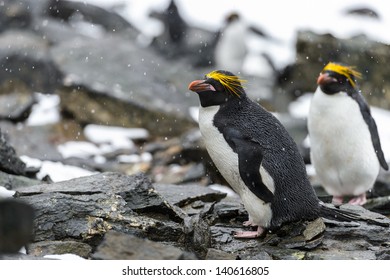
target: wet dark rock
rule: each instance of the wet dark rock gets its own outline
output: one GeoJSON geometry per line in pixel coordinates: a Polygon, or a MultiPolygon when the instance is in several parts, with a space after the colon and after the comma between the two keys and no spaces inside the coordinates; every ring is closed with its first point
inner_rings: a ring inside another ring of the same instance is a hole
{"type": "Polygon", "coordinates": [[[186,252],[172,246],[140,238],[130,235],[114,231],[110,231],[105,234],[103,242],[98,246],[96,251],[92,256],[93,259],[108,260],[185,260],[183,259],[193,260],[197,258],[192,253],[186,252]]]}
{"type": "Polygon", "coordinates": [[[214,206],[215,212],[217,216],[221,221],[226,222],[230,221],[233,219],[242,222],[246,221],[248,217],[247,213],[240,200],[236,199],[232,199],[229,201],[223,200],[214,206]]]}
{"type": "Polygon", "coordinates": [[[50,17],[39,17],[34,19],[33,26],[34,24],[34,32],[43,38],[51,45],[60,44],[58,43],[64,42],[78,38],[88,38],[94,35],[90,34],[87,34],[78,28],[78,26],[73,26],[57,20],[50,17]]]}
{"type": "Polygon", "coordinates": [[[324,223],[322,219],[318,217],[315,221],[302,223],[293,223],[289,225],[285,225],[282,229],[278,230],[276,234],[278,237],[282,237],[278,244],[279,247],[291,249],[313,249],[319,246],[322,242],[323,238],[323,234],[326,228],[324,223]]]}
{"type": "Polygon", "coordinates": [[[369,224],[377,225],[385,227],[390,227],[390,219],[383,215],[375,212],[369,211],[362,207],[348,204],[343,204],[340,208],[354,213],[359,215],[359,220],[362,220],[369,224]]]}
{"type": "Polygon", "coordinates": [[[206,217],[207,211],[206,211],[199,214],[192,216],[188,218],[184,221],[185,239],[185,247],[189,250],[196,253],[196,255],[202,259],[204,259],[210,247],[211,247],[212,239],[210,227],[206,217]]]}
{"type": "Polygon", "coordinates": [[[21,175],[25,175],[29,172],[28,171],[24,162],[20,160],[21,159],[17,156],[15,151],[13,147],[7,142],[5,137],[2,131],[0,129],[0,170],[10,174],[21,175]]]}
{"type": "Polygon", "coordinates": [[[158,217],[161,219],[171,219],[177,222],[182,222],[185,217],[185,213],[178,208],[168,202],[165,197],[161,196],[159,192],[154,188],[149,180],[145,180],[136,188],[129,190],[125,193],[119,193],[124,199],[127,203],[128,207],[136,212],[150,215],[154,217],[158,217]]]}
{"type": "Polygon", "coordinates": [[[83,140],[82,135],[82,129],[76,122],[70,121],[63,121],[59,123],[37,126],[32,126],[22,125],[16,126],[9,122],[5,121],[1,121],[0,123],[3,133],[7,135],[7,140],[15,149],[18,155],[25,155],[34,158],[44,160],[61,161],[63,158],[57,148],[58,145],[68,141],[76,139],[83,140]]]}
{"type": "Polygon", "coordinates": [[[131,127],[145,127],[151,134],[164,136],[177,135],[195,126],[189,115],[188,108],[192,106],[198,106],[197,96],[188,92],[186,81],[190,82],[197,76],[203,76],[204,73],[198,75],[187,65],[178,61],[169,63],[151,52],[136,46],[134,42],[119,36],[111,35],[101,39],[73,40],[60,44],[50,50],[57,65],[66,76],[65,85],[58,92],[61,98],[61,106],[63,111],[81,123],[97,123],[101,124],[131,127]]]}
{"type": "Polygon", "coordinates": [[[388,251],[379,252],[381,253],[376,254],[376,259],[381,260],[390,260],[390,250],[386,250],[388,251]]]}
{"type": "MultiPolygon", "coordinates": [[[[151,242],[158,247],[163,244],[168,244],[178,252],[188,251],[194,253],[200,259],[323,259],[365,259],[386,258],[390,242],[389,231],[390,219],[357,206],[344,205],[340,208],[353,212],[361,218],[357,222],[349,223],[318,219],[310,222],[306,221],[287,224],[276,230],[268,232],[264,237],[250,240],[237,239],[232,236],[235,231],[250,230],[242,225],[248,216],[239,199],[234,196],[227,196],[208,187],[196,185],[172,185],[154,184],[143,174],[129,176],[118,173],[104,173],[62,182],[17,188],[18,200],[27,201],[36,209],[35,236],[30,248],[40,248],[47,243],[52,250],[61,250],[67,248],[68,253],[76,253],[72,246],[62,247],[62,242],[68,241],[85,243],[96,253],[93,258],[111,259],[124,258],[147,258],[147,255],[139,255],[138,249],[130,252],[128,248],[119,241],[111,241],[105,237],[113,230],[125,240],[130,238],[147,243],[151,242]]],[[[83,250],[83,257],[89,258],[88,250],[83,250]]],[[[155,248],[147,254],[157,253],[159,249],[155,248]]]]}
{"type": "Polygon", "coordinates": [[[172,204],[181,207],[185,206],[194,202],[200,201],[205,202],[217,202],[226,197],[226,193],[222,193],[218,191],[215,191],[208,187],[204,187],[197,185],[180,185],[158,184],[154,184],[154,188],[168,201],[172,204]]]}
{"type": "Polygon", "coordinates": [[[32,186],[35,185],[42,184],[42,181],[35,179],[30,178],[23,176],[10,174],[0,171],[0,186],[2,186],[8,189],[18,191],[16,190],[20,187],[32,186]]]}
{"type": "Polygon", "coordinates": [[[0,201],[0,254],[9,253],[17,253],[22,247],[26,245],[31,241],[33,229],[34,211],[33,207],[26,203],[18,201],[14,199],[5,199],[0,201]]]}
{"type": "Polygon", "coordinates": [[[49,259],[41,257],[37,257],[21,253],[17,253],[13,254],[0,254],[0,260],[49,260],[49,259]]]}
{"type": "Polygon", "coordinates": [[[185,213],[178,208],[165,201],[153,188],[150,182],[144,175],[128,176],[117,173],[104,173],[96,175],[50,184],[32,186],[18,189],[19,200],[27,201],[36,208],[35,233],[34,242],[53,240],[70,240],[84,242],[94,247],[98,245],[106,232],[112,229],[127,233],[135,234],[140,237],[147,237],[152,240],[177,242],[183,235],[183,230],[179,223],[185,217],[185,213]]]}
{"type": "Polygon", "coordinates": [[[218,250],[211,248],[209,249],[208,250],[205,259],[208,260],[235,260],[236,258],[237,257],[233,254],[224,252],[225,251],[218,250]]]}
{"type": "Polygon", "coordinates": [[[306,92],[314,92],[316,88],[316,78],[324,66],[331,61],[342,62],[348,65],[356,66],[357,70],[362,73],[363,77],[359,84],[363,93],[369,104],[388,109],[390,108],[390,83],[385,81],[390,81],[390,67],[387,62],[390,58],[390,46],[370,39],[363,35],[361,35],[346,39],[340,39],[330,34],[319,34],[309,31],[299,31],[297,38],[296,49],[297,55],[296,62],[289,71],[289,76],[281,87],[285,90],[280,93],[294,96],[298,96],[306,92]]]}
{"type": "MultiPolygon", "coordinates": [[[[125,211],[124,204],[120,198],[114,197],[108,197],[104,194],[80,195],[74,195],[59,193],[42,193],[26,197],[18,198],[24,201],[28,201],[33,205],[36,210],[35,229],[35,236],[34,241],[73,239],[93,243],[107,231],[112,227],[104,218],[117,219],[117,216],[125,211]]],[[[26,195],[22,191],[21,195],[26,195]]]]}
{"type": "Polygon", "coordinates": [[[346,251],[332,250],[330,247],[329,250],[325,251],[317,252],[316,251],[312,252],[307,252],[305,255],[305,259],[310,260],[374,260],[376,259],[375,252],[367,250],[355,251],[346,251]]]}
{"type": "Polygon", "coordinates": [[[14,122],[24,121],[28,117],[32,107],[35,102],[35,99],[31,93],[19,92],[13,92],[15,93],[3,94],[0,95],[0,119],[7,119],[14,122]]]}
{"type": "Polygon", "coordinates": [[[31,12],[27,3],[20,1],[6,0],[2,2],[0,9],[0,33],[10,28],[26,28],[31,24],[32,18],[31,12]]]}
{"type": "Polygon", "coordinates": [[[374,185],[373,189],[368,193],[368,196],[373,198],[378,197],[389,196],[390,194],[390,183],[389,183],[385,181],[381,180],[381,178],[378,178],[374,185]]]}
{"type": "Polygon", "coordinates": [[[74,254],[84,258],[88,258],[92,251],[92,247],[86,243],[68,240],[62,241],[44,241],[33,243],[28,246],[28,254],[32,256],[41,257],[48,255],[74,254]]]}
{"type": "Polygon", "coordinates": [[[370,199],[369,198],[367,202],[364,206],[366,209],[385,215],[389,216],[390,214],[390,196],[385,196],[383,197],[378,197],[370,199]]]}
{"type": "MultiPolygon", "coordinates": [[[[347,259],[372,259],[380,252],[385,251],[388,246],[386,233],[381,239],[377,236],[389,231],[389,219],[379,214],[368,211],[361,207],[344,205],[343,209],[350,211],[359,215],[361,219],[359,222],[347,223],[343,223],[325,220],[326,228],[322,219],[318,219],[312,222],[299,222],[285,225],[279,229],[273,232],[268,232],[265,237],[255,240],[243,240],[232,238],[232,232],[244,229],[240,222],[233,218],[215,224],[211,226],[213,248],[234,254],[241,259],[250,259],[268,256],[273,259],[347,259]]],[[[221,208],[213,207],[220,212],[221,208]]]]}
{"type": "Polygon", "coordinates": [[[11,83],[16,84],[20,83],[30,89],[39,92],[52,92],[61,82],[62,75],[51,59],[49,50],[49,46],[46,41],[30,32],[21,30],[19,31],[6,31],[0,35],[0,58],[1,72],[0,85],[11,83]]]}

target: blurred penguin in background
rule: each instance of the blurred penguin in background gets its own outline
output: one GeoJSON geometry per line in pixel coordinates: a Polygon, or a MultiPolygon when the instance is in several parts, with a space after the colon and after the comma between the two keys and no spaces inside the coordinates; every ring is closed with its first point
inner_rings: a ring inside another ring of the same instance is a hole
{"type": "Polygon", "coordinates": [[[167,31],[170,39],[173,44],[179,45],[182,43],[186,33],[187,28],[187,24],[186,23],[181,16],[178,8],[174,1],[172,0],[166,10],[164,14],[164,21],[167,27],[167,31]]]}
{"type": "Polygon", "coordinates": [[[164,26],[164,32],[160,36],[156,37],[152,43],[152,45],[165,55],[169,57],[173,57],[184,52],[184,46],[186,34],[187,34],[188,26],[180,14],[179,8],[177,6],[174,0],[171,0],[168,6],[164,11],[160,12],[153,12],[149,15],[153,18],[160,20],[164,26]]]}
{"type": "Polygon", "coordinates": [[[245,22],[239,14],[235,12],[231,12],[225,19],[225,25],[220,32],[214,54],[216,69],[226,69],[232,72],[237,73],[259,76],[263,76],[264,78],[268,78],[273,75],[275,68],[269,56],[264,52],[259,54],[257,53],[251,56],[251,60],[256,62],[256,71],[252,66],[250,73],[245,71],[247,58],[250,53],[248,42],[249,37],[254,35],[264,40],[268,40],[272,41],[272,38],[264,33],[263,31],[256,27],[252,26],[245,22]]]}
{"type": "Polygon", "coordinates": [[[205,29],[188,24],[181,14],[180,6],[178,7],[174,0],[171,0],[165,10],[161,12],[153,11],[155,12],[150,13],[150,17],[157,19],[164,25],[164,32],[160,35],[154,38],[151,45],[161,54],[169,59],[176,58],[189,58],[189,64],[195,67],[204,67],[214,65],[214,51],[217,40],[218,40],[219,32],[210,31],[205,29]]]}

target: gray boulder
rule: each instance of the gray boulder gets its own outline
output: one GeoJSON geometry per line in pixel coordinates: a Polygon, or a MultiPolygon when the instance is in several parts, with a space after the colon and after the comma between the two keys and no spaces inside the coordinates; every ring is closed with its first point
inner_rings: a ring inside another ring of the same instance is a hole
{"type": "Polygon", "coordinates": [[[82,253],[84,257],[100,259],[146,259],[161,254],[161,258],[179,259],[188,257],[187,252],[191,252],[201,259],[365,259],[388,259],[388,250],[386,246],[377,246],[389,242],[390,219],[357,206],[342,206],[359,216],[359,220],[351,223],[333,221],[320,219],[287,224],[277,230],[267,232],[266,237],[250,240],[235,239],[232,235],[233,231],[244,230],[242,222],[248,219],[248,215],[237,197],[225,195],[197,185],[178,186],[159,184],[154,186],[144,174],[128,176],[117,173],[103,173],[96,175],[50,184],[17,188],[18,199],[33,206],[36,212],[34,228],[35,237],[27,252],[36,255],[37,248],[44,247],[48,252],[77,253],[75,243],[65,244],[61,242],[72,241],[87,244],[82,253]],[[142,245],[150,249],[146,252],[141,250],[142,245]],[[96,254],[89,255],[88,247],[96,254]],[[168,256],[160,253],[166,249],[168,256]]]}
{"type": "Polygon", "coordinates": [[[193,260],[197,258],[194,254],[183,251],[176,247],[140,238],[135,236],[113,231],[109,231],[105,235],[103,242],[98,246],[96,252],[92,255],[92,259],[117,260],[184,260],[182,259],[193,260]]]}
{"type": "Polygon", "coordinates": [[[46,41],[39,37],[28,31],[21,31],[11,30],[0,34],[0,64],[1,66],[0,85],[13,85],[13,87],[23,86],[34,91],[43,92],[51,92],[61,83],[61,74],[51,60],[49,50],[49,46],[46,41]]]}
{"type": "Polygon", "coordinates": [[[10,174],[21,175],[25,175],[28,173],[28,169],[26,167],[25,163],[17,156],[15,151],[13,147],[9,145],[3,133],[0,130],[0,170],[10,174]]]}
{"type": "Polygon", "coordinates": [[[99,40],[89,39],[79,39],[62,43],[52,48],[51,52],[56,64],[65,75],[65,86],[58,90],[61,97],[62,110],[71,115],[81,123],[97,123],[133,127],[146,127],[152,134],[166,136],[180,134],[195,125],[189,115],[188,108],[192,106],[198,106],[197,95],[189,93],[187,87],[189,82],[198,77],[202,77],[204,73],[194,69],[179,61],[167,61],[159,57],[149,50],[138,47],[133,41],[117,35],[111,35],[99,40]]]}

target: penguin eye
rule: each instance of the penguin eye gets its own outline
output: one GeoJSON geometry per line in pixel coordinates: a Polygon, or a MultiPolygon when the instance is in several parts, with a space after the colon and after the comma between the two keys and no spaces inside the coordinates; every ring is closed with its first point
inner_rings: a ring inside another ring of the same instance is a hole
{"type": "Polygon", "coordinates": [[[217,91],[224,91],[225,90],[223,86],[219,83],[215,83],[215,85],[214,85],[217,91]]]}

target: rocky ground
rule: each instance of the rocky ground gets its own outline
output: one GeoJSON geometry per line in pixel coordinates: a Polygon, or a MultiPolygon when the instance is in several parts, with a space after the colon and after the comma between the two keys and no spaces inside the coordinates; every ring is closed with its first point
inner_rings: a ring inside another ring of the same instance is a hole
{"type": "MultiPolygon", "coordinates": [[[[213,69],[212,58],[205,56],[206,61],[200,62],[197,54],[204,50],[205,42],[214,40],[214,33],[187,26],[193,37],[202,39],[179,45],[172,42],[155,44],[145,47],[138,43],[139,32],[115,12],[76,2],[41,0],[25,1],[5,1],[0,12],[0,129],[0,184],[2,191],[14,197],[0,201],[0,248],[2,259],[31,259],[62,254],[73,254],[89,259],[390,259],[390,178],[388,173],[381,173],[365,207],[344,207],[361,215],[362,221],[349,224],[320,220],[289,225],[258,240],[239,240],[232,238],[232,232],[240,229],[248,216],[239,199],[229,188],[213,166],[204,148],[192,112],[198,105],[197,97],[187,91],[187,84],[213,69]],[[45,120],[33,118],[39,110],[44,112],[45,120]],[[26,254],[14,253],[26,243],[26,254]],[[103,130],[98,139],[93,132],[103,130]],[[54,100],[54,108],[45,104],[54,100]],[[108,128],[126,128],[119,132],[108,128]],[[75,176],[82,169],[84,177],[75,176]],[[4,228],[14,228],[11,235],[4,228]],[[29,228],[35,232],[31,241],[29,228]],[[32,211],[36,217],[32,224],[32,211]]],[[[299,59],[273,85],[249,76],[248,93],[268,108],[287,112],[287,104],[308,87],[291,83],[300,77],[310,80],[310,71],[321,64],[316,60],[299,59]],[[274,92],[273,98],[263,93],[263,89],[274,92]]],[[[342,44],[345,52],[360,53],[362,47],[359,38],[346,42],[324,35],[301,33],[297,45],[297,57],[303,58],[309,49],[311,58],[317,55],[313,46],[327,42],[342,44]]],[[[307,134],[305,123],[285,113],[278,115],[299,145],[307,134]]],[[[389,46],[366,42],[367,55],[372,56],[372,47],[387,51],[374,52],[377,61],[387,61],[389,46]]],[[[375,103],[386,108],[388,97],[375,91],[375,103]]],[[[319,196],[325,201],[330,200],[312,177],[312,181],[319,196]]],[[[334,53],[321,52],[322,60],[333,59],[334,53]]],[[[376,79],[366,86],[375,89],[379,87],[376,79]]],[[[303,157],[308,160],[307,149],[300,145],[303,157]]]]}

